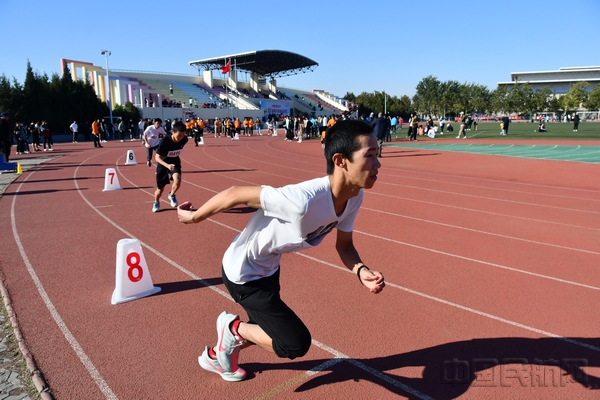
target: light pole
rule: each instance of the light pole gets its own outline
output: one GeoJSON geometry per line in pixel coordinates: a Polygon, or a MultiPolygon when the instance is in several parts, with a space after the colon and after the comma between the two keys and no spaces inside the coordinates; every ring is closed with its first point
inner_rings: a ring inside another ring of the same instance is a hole
{"type": "Polygon", "coordinates": [[[112,106],[110,88],[109,68],[108,65],[108,58],[111,54],[112,53],[108,50],[101,50],[101,55],[105,55],[106,63],[106,79],[107,101],[109,106],[110,126],[111,131],[112,131],[113,123],[112,110],[112,106]]]}
{"type": "Polygon", "coordinates": [[[387,113],[387,95],[384,90],[383,94],[384,92],[384,115],[388,114],[387,113]]]}

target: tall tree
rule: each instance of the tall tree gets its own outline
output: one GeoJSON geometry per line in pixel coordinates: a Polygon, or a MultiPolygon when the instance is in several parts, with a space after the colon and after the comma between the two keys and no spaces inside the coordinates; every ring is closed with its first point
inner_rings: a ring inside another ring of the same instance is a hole
{"type": "Polygon", "coordinates": [[[418,104],[419,110],[427,114],[431,114],[434,109],[438,107],[438,100],[440,96],[440,82],[436,77],[429,75],[421,80],[416,87],[416,94],[413,100],[418,104]]]}
{"type": "Polygon", "coordinates": [[[586,90],[590,83],[587,82],[576,82],[578,83],[572,84],[568,92],[560,98],[562,107],[565,112],[575,111],[581,107],[581,105],[587,101],[588,94],[586,90]]]}
{"type": "Polygon", "coordinates": [[[516,82],[509,94],[509,103],[510,111],[522,115],[528,115],[530,119],[533,107],[534,109],[534,91],[529,83],[524,83],[516,82]]]}
{"type": "Polygon", "coordinates": [[[495,112],[503,114],[510,111],[509,98],[509,94],[506,85],[499,85],[492,93],[492,108],[495,112]]]}
{"type": "Polygon", "coordinates": [[[445,116],[449,114],[458,114],[459,112],[456,107],[457,100],[460,96],[460,86],[461,86],[459,82],[450,80],[451,81],[446,81],[440,84],[439,106],[440,108],[439,113],[445,116]]]}
{"type": "Polygon", "coordinates": [[[471,112],[484,113],[490,109],[491,96],[490,92],[488,88],[482,85],[476,84],[470,84],[469,87],[470,96],[468,110],[471,112]]]}
{"type": "Polygon", "coordinates": [[[549,102],[552,95],[552,89],[548,86],[546,86],[536,91],[533,97],[532,112],[537,113],[543,112],[549,108],[549,102]]]}
{"type": "Polygon", "coordinates": [[[588,109],[589,110],[599,110],[600,108],[600,84],[596,84],[596,85],[593,89],[589,94],[587,99],[584,103],[584,107],[588,109]]]}
{"type": "Polygon", "coordinates": [[[559,114],[562,109],[562,106],[558,97],[554,96],[548,101],[548,110],[554,113],[555,114],[559,114]]]}

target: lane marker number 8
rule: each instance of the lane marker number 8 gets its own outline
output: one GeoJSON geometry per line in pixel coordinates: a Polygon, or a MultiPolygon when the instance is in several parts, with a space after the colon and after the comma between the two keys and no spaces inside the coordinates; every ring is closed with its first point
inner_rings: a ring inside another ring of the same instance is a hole
{"type": "Polygon", "coordinates": [[[127,255],[126,261],[128,266],[128,277],[131,282],[137,282],[141,280],[143,276],[143,269],[140,264],[141,258],[137,252],[132,252],[127,255]],[[135,264],[133,261],[135,258],[135,264]],[[134,273],[135,270],[135,275],[134,273]]]}

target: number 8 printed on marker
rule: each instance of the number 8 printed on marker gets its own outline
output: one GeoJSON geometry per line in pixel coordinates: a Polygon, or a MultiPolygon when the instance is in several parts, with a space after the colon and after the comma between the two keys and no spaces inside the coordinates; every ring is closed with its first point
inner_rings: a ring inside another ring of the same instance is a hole
{"type": "Polygon", "coordinates": [[[143,275],[143,269],[140,264],[141,258],[137,252],[133,252],[128,254],[126,261],[128,266],[128,276],[129,280],[133,282],[137,282],[142,279],[143,275]],[[134,270],[138,271],[135,277],[134,275],[134,270]],[[135,263],[131,260],[135,258],[135,263]]]}

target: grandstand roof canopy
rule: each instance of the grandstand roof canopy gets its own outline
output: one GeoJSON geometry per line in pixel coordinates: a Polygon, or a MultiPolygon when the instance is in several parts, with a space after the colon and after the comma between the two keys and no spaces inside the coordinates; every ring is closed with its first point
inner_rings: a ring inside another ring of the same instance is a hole
{"type": "Polygon", "coordinates": [[[290,52],[277,50],[260,50],[230,55],[195,61],[190,61],[189,65],[197,68],[207,70],[220,69],[225,65],[227,61],[231,60],[231,68],[239,69],[257,73],[262,76],[278,77],[285,76],[294,75],[314,70],[319,64],[308,58],[298,54],[290,52]]]}

